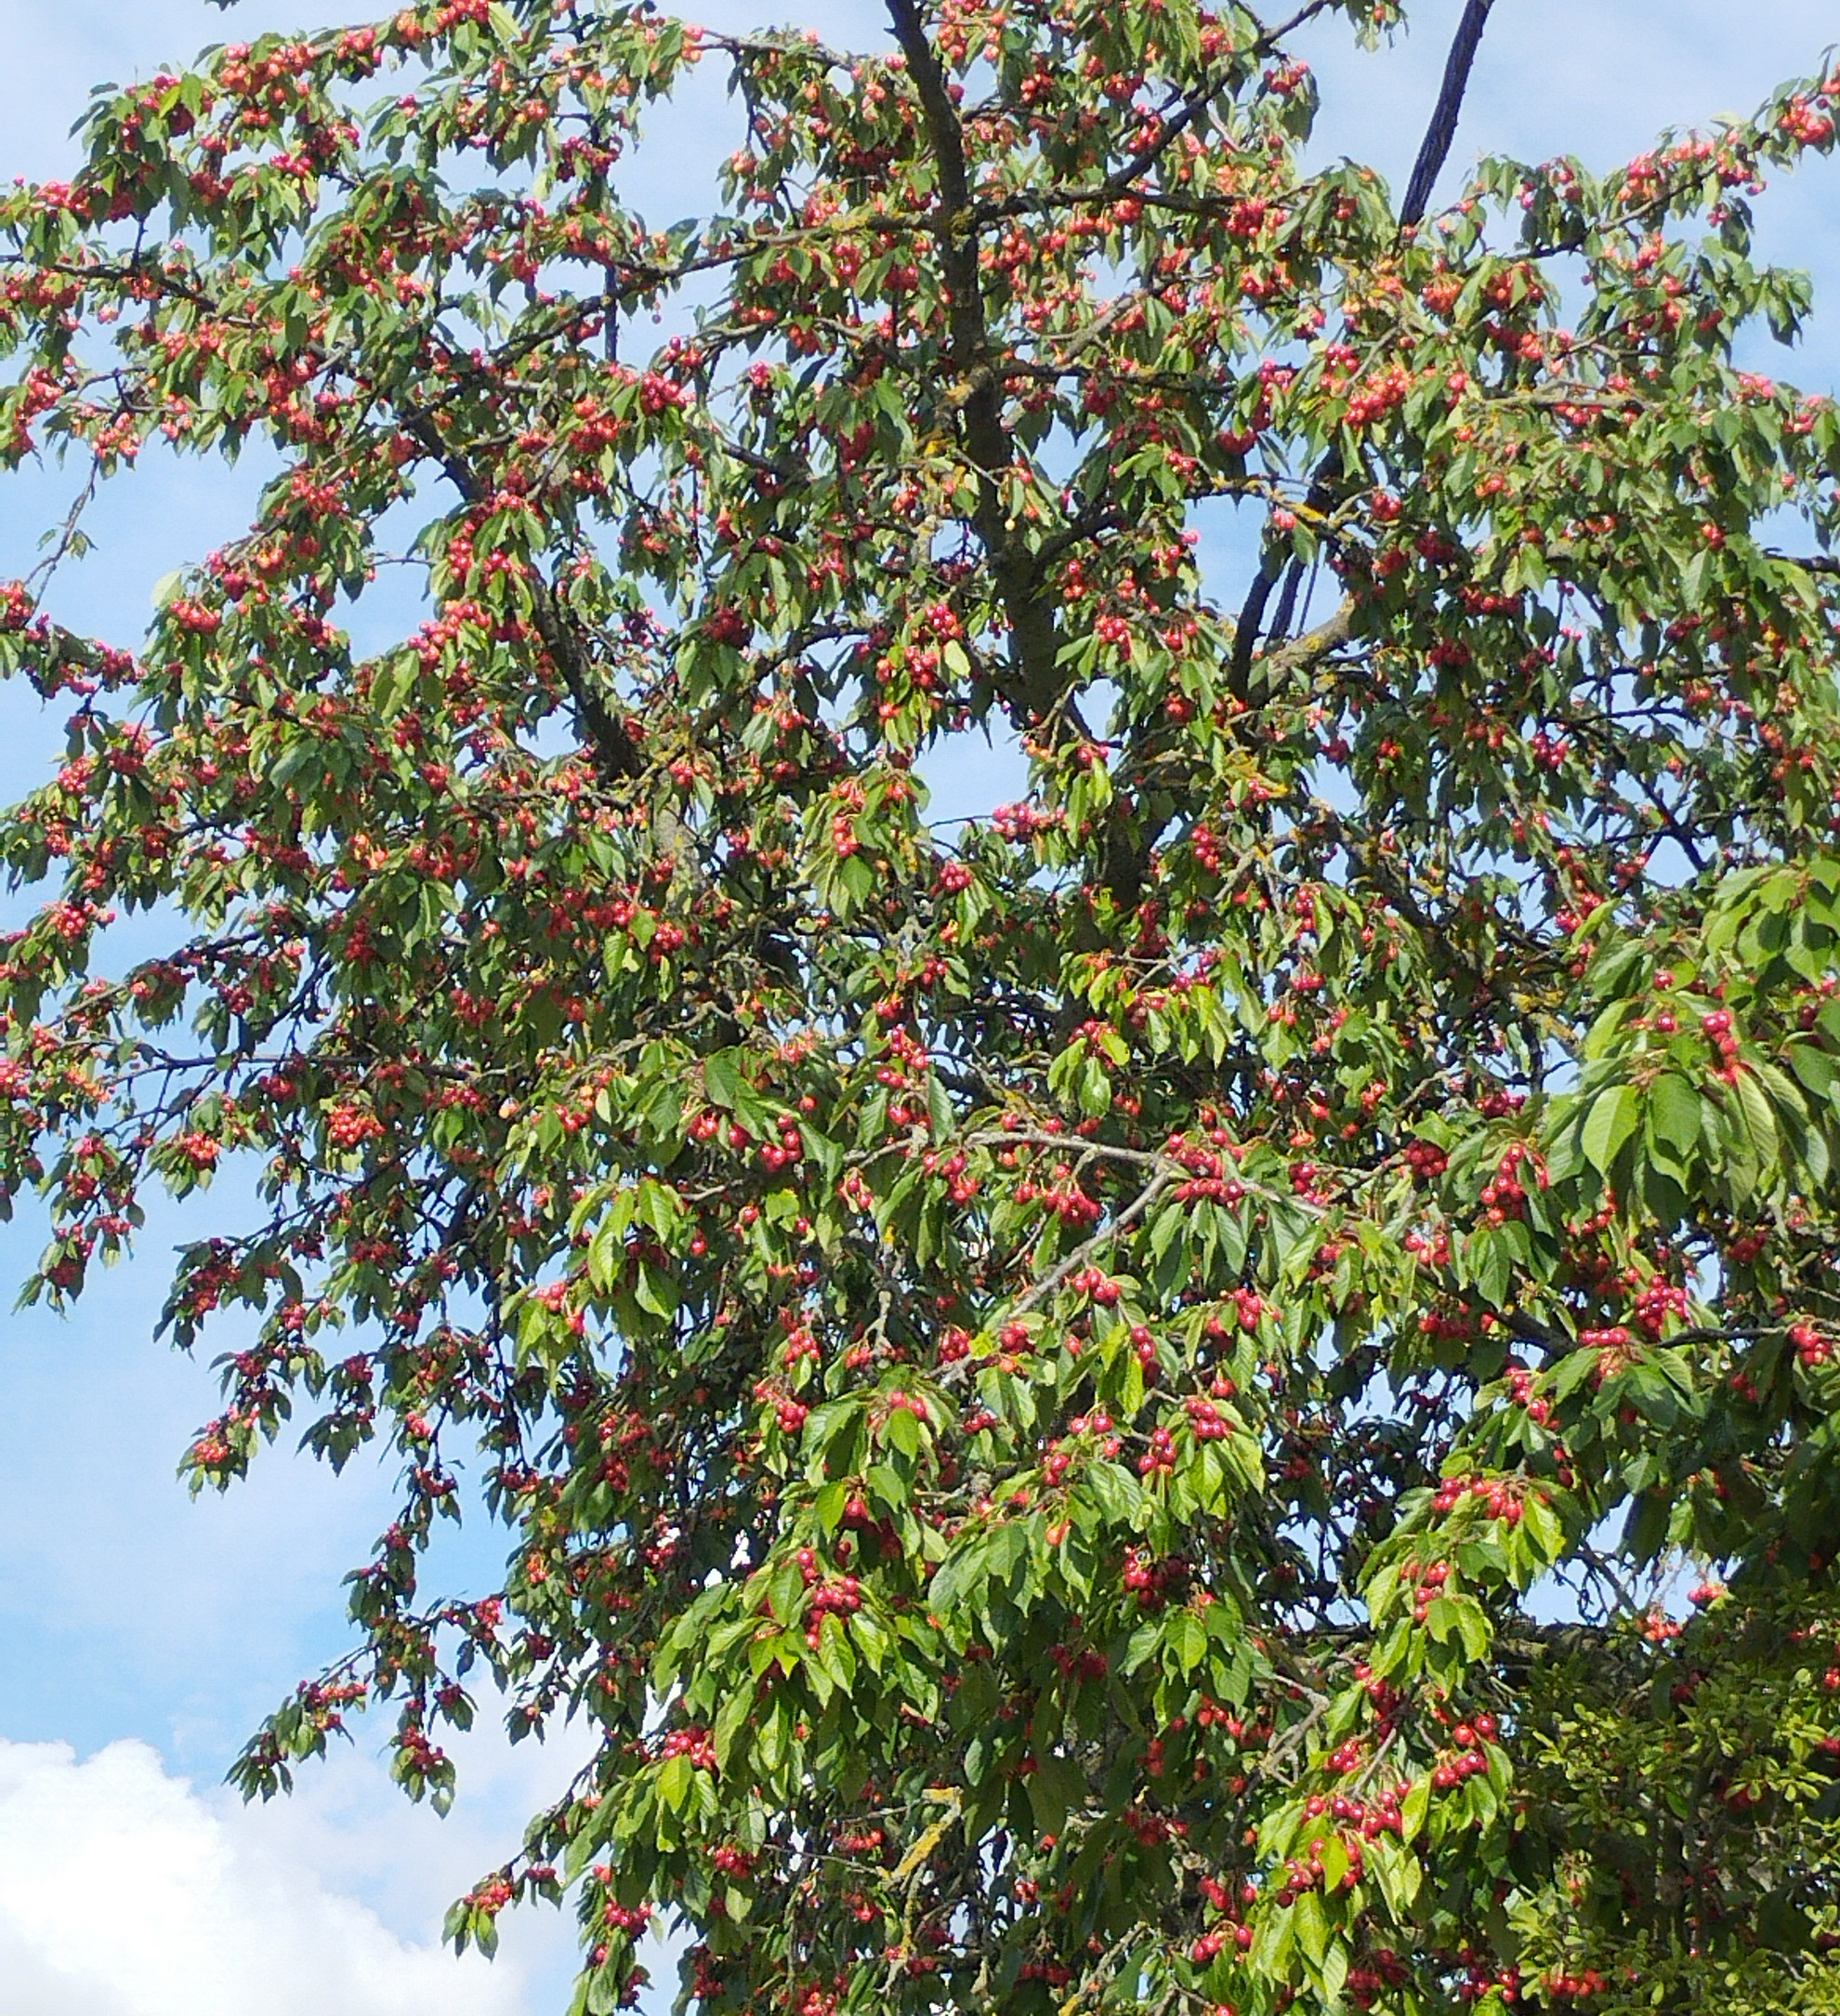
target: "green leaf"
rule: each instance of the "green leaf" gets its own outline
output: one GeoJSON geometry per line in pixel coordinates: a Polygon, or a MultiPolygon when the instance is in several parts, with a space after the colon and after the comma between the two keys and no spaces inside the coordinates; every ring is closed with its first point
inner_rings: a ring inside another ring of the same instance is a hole
{"type": "Polygon", "coordinates": [[[1192,1611],[1184,1608],[1176,1612],[1170,1622],[1164,1640],[1175,1656],[1180,1670],[1185,1674],[1193,1670],[1206,1655],[1208,1640],[1204,1626],[1192,1611]]]}
{"type": "Polygon", "coordinates": [[[1792,1070],[1804,1087],[1818,1099],[1829,1099],[1836,1080],[1835,1061],[1811,1041],[1794,1041],[1785,1047],[1784,1055],[1792,1070]]]}
{"type": "Polygon", "coordinates": [[[1582,1130],[1581,1142],[1586,1160],[1601,1173],[1608,1175],[1621,1148],[1634,1130],[1639,1116],[1638,1094],[1627,1084],[1612,1087],[1598,1094],[1590,1108],[1582,1130]]]}
{"type": "Polygon", "coordinates": [[[1776,1120],[1768,1097],[1753,1074],[1740,1068],[1733,1086],[1738,1111],[1763,1169],[1767,1170],[1777,1163],[1781,1152],[1776,1120]]]}
{"type": "Polygon", "coordinates": [[[693,1769],[689,1758],[680,1754],[665,1759],[660,1768],[657,1780],[657,1795],[661,1803],[674,1812],[682,1811],[690,1799],[693,1769]]]}
{"type": "Polygon", "coordinates": [[[1498,1308],[1506,1302],[1513,1269],[1514,1250],[1509,1241],[1494,1229],[1482,1226],[1467,1241],[1466,1254],[1471,1278],[1485,1301],[1498,1308]]]}
{"type": "Polygon", "coordinates": [[[1069,1814],[1084,1802],[1085,1778],[1072,1760],[1050,1754],[1037,1759],[1036,1768],[1026,1779],[1029,1799],[1038,1827],[1042,1833],[1058,1835],[1064,1829],[1069,1814]]]}
{"type": "Polygon", "coordinates": [[[1682,1159],[1693,1154],[1701,1139],[1702,1103],[1698,1094],[1682,1076],[1666,1072],[1653,1081],[1648,1091],[1647,1122],[1651,1139],[1672,1147],[1682,1159]]]}
{"type": "Polygon", "coordinates": [[[1328,1925],[1321,1898],[1313,1889],[1298,1896],[1292,1907],[1297,1944],[1312,1965],[1321,1968],[1327,1949],[1328,1925]]]}
{"type": "Polygon", "coordinates": [[[716,1051],[705,1058],[703,1066],[704,1089],[711,1104],[728,1110],[732,1110],[741,1083],[738,1051],[716,1051]]]}

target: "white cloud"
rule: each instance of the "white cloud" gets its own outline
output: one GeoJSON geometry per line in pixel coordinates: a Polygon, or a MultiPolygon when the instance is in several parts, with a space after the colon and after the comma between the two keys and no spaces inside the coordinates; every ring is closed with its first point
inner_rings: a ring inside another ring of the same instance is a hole
{"type": "Polygon", "coordinates": [[[520,2016],[527,2006],[522,1970],[515,1961],[484,1962],[398,1936],[367,1906],[327,1887],[316,1864],[289,1856],[286,1839],[240,1823],[165,1772],[156,1752],[138,1741],[115,1742],[81,1763],[67,1745],[0,1743],[0,1971],[7,2016],[244,2016],[256,2007],[269,2016],[520,2016]]]}

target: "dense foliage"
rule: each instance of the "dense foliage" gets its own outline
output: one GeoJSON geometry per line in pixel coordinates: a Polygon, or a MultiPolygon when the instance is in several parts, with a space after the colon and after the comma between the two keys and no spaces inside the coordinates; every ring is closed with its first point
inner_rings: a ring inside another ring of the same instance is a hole
{"type": "Polygon", "coordinates": [[[46,571],[0,593],[3,664],[70,713],[68,760],[0,824],[6,863],[45,902],[1,950],[0,1178],[50,1215],[35,1293],[63,1303],[131,1239],[146,1188],[229,1190],[253,1229],[184,1248],[165,1316],[178,1344],[249,1316],[188,1469],[224,1485],[286,1424],[335,1465],[375,1442],[401,1454],[401,1511],[350,1584],[357,1650],[283,1706],[234,1773],[266,1795],[364,1703],[391,1702],[401,1783],[445,1800],[444,1733],[501,1688],[515,1734],[585,1716],[602,1733],[593,1764],[449,1925],[485,1945],[511,1899],[579,1894],[589,2012],[638,1995],[651,1920],[678,1927],[685,2004],[706,2012],[1627,2009],[1840,2007],[1840,785],[1834,408],[1740,367],[1807,309],[1806,283],[1752,263],[1749,206],[1769,167],[1832,146],[1840,72],[1614,171],[1491,162],[1449,212],[1402,224],[1373,172],[1301,165],[1316,89],[1287,37],[1315,15],[1368,36],[1397,24],[1391,0],[1318,0],[1284,27],[1187,0],[894,0],[860,57],[795,33],[733,38],[593,0],[443,0],[366,29],[237,46],[95,103],[77,178],[0,195],[0,454],[64,456],[89,491],[149,443],[275,465],[250,532],[169,583],[138,649],[81,637],[40,613],[46,571]],[[660,231],[620,198],[647,108],[716,72],[738,94],[718,213],[660,231]],[[466,1509],[512,1535],[501,1590],[449,1594],[417,1574],[439,1522],[466,1509]],[[972,821],[928,819],[928,794],[985,735],[1017,744],[1015,801],[972,821]],[[162,955],[112,958],[109,923],[138,910],[162,955]]]}

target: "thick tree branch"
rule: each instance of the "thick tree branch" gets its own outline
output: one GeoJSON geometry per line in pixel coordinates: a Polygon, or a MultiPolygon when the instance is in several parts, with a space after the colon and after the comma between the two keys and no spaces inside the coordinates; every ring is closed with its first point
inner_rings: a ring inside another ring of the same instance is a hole
{"type": "Polygon", "coordinates": [[[924,28],[915,0],[887,0],[889,18],[915,88],[938,180],[940,258],[947,288],[950,359],[959,377],[958,396],[965,444],[979,477],[973,525],[987,551],[1010,628],[1012,666],[1020,684],[1015,697],[1036,719],[1049,714],[1058,692],[1058,639],[1052,606],[1036,587],[1032,560],[1024,542],[1012,534],[1003,509],[1001,481],[1012,459],[1010,440],[1002,421],[1002,383],[993,362],[979,270],[979,251],[962,128],[947,78],[924,28]]]}
{"type": "Polygon", "coordinates": [[[594,690],[593,668],[574,628],[550,584],[540,580],[532,583],[532,618],[546,651],[563,679],[598,769],[607,780],[636,776],[642,767],[638,751],[625,729],[610,714],[594,690]]]}
{"type": "Polygon", "coordinates": [[[1494,0],[1467,0],[1447,59],[1439,97],[1414,165],[1400,213],[1401,230],[1410,230],[1423,220],[1434,183],[1448,158],[1475,58],[1494,0]]]}
{"type": "Polygon", "coordinates": [[[1268,675],[1310,670],[1351,638],[1354,605],[1352,598],[1346,598],[1324,622],[1268,654],[1264,663],[1268,675]]]}
{"type": "MultiPolygon", "coordinates": [[[[604,706],[594,690],[591,663],[552,586],[539,578],[532,583],[532,615],[538,635],[569,691],[584,740],[588,743],[598,767],[609,781],[638,774],[639,754],[629,734],[604,706]]],[[[445,443],[430,415],[401,400],[397,410],[405,430],[441,468],[465,501],[477,504],[482,489],[466,459],[445,443]]]]}
{"type": "MultiPolygon", "coordinates": [[[[1440,90],[1408,186],[1400,219],[1401,231],[1409,230],[1423,220],[1431,190],[1448,157],[1475,58],[1494,0],[1467,0],[1448,57],[1440,90]]],[[[1236,626],[1231,672],[1232,689],[1242,697],[1268,603],[1279,578],[1279,567],[1268,560],[1254,581],[1236,626]]],[[[1332,449],[1313,481],[1310,501],[1320,508],[1340,470],[1339,455],[1332,449]]]]}
{"type": "MultiPolygon", "coordinates": [[[[1268,555],[1254,581],[1235,626],[1233,652],[1229,668],[1229,687],[1237,698],[1247,699],[1252,664],[1268,600],[1281,577],[1283,563],[1276,555],[1268,555]]],[[[1339,445],[1331,446],[1315,471],[1304,507],[1306,513],[1322,513],[1332,500],[1333,487],[1344,472],[1339,445]]]]}

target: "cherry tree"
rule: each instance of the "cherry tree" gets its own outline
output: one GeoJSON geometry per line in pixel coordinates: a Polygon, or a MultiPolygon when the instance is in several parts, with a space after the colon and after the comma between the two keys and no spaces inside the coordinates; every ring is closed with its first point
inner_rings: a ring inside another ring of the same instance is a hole
{"type": "Polygon", "coordinates": [[[68,464],[83,494],[35,573],[0,591],[0,665],[68,717],[66,760],[0,821],[0,852],[39,905],[0,946],[0,1180],[50,1228],[27,1293],[63,1305],[133,1239],[149,1188],[257,1199],[181,1249],[163,1327],[187,1350],[230,1327],[223,1407],[185,1456],[198,1486],[229,1486],[284,1430],[337,1468],[367,1449],[401,1468],[401,1509],[349,1584],[354,1650],[281,1706],[232,1773],[266,1797],[362,1709],[394,1718],[394,1772],[412,1797],[451,1797],[450,1733],[490,1703],[519,1737],[585,1720],[593,1760],[448,1922],[481,1946],[514,1899],[573,1899],[585,1932],[578,2011],[630,2005],[675,1928],[684,2008],[708,2012],[1077,2011],[1816,2009],[1840,1996],[1840,780],[1835,409],[1748,369],[1808,311],[1807,282],[1752,257],[1751,213],[1768,174],[1833,146],[1839,72],[1613,170],[1492,160],[1433,211],[1488,0],[1470,0],[1405,199],[1360,165],[1310,165],[1306,22],[1372,39],[1400,26],[1396,0],[1316,0],[1279,21],[1228,0],[892,0],[863,52],[578,0],[428,0],[368,28],[234,45],[94,103],[76,178],[0,194],[0,457],[68,464]],[[63,627],[42,604],[93,492],[157,443],[273,468],[249,532],[176,575],[132,645],[63,627]],[[621,196],[660,102],[726,79],[740,142],[697,217],[662,231],[621,196]],[[988,738],[1014,750],[1015,800],[977,818],[929,816],[929,797],[988,738]],[[442,1520],[504,1527],[502,1587],[448,1590],[426,1570],[442,1520]]]}

